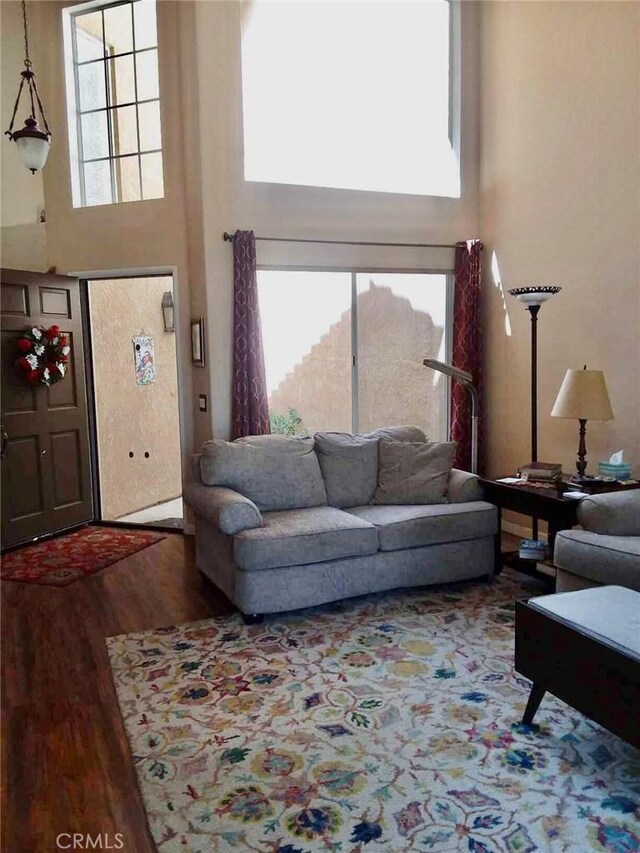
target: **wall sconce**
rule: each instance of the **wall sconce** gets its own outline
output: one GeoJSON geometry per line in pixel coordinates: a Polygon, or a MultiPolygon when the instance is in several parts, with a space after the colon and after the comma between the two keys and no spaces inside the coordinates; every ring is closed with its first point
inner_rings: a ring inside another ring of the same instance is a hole
{"type": "Polygon", "coordinates": [[[51,134],[37,88],[31,62],[29,56],[29,48],[26,9],[25,0],[22,0],[23,25],[25,46],[25,57],[24,64],[26,69],[20,73],[22,78],[15,103],[9,128],[6,133],[10,140],[16,143],[19,152],[25,166],[33,173],[41,169],[45,164],[49,153],[51,134]],[[30,115],[26,118],[24,128],[14,131],[14,125],[25,83],[28,93],[31,110],[30,115]],[[39,127],[36,115],[36,103],[44,126],[44,131],[39,127]]]}
{"type": "Polygon", "coordinates": [[[167,291],[163,295],[161,306],[162,306],[164,329],[167,332],[175,332],[175,324],[174,303],[172,293],[171,291],[167,291]]]}

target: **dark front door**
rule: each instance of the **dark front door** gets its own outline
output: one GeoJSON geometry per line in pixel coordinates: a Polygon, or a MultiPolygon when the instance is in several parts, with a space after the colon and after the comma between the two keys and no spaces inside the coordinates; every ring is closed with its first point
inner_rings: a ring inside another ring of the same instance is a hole
{"type": "Polygon", "coordinates": [[[78,280],[67,276],[34,273],[2,269],[1,274],[1,324],[2,514],[2,548],[89,521],[93,518],[80,293],[78,280]],[[62,380],[51,386],[28,384],[24,375],[14,364],[19,356],[16,343],[22,333],[35,326],[48,328],[58,324],[62,333],[68,336],[70,349],[67,373],[62,380]]]}

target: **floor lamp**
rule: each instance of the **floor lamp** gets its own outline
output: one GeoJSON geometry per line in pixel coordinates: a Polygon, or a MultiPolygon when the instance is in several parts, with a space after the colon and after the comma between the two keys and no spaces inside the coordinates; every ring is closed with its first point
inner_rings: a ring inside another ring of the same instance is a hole
{"type": "Polygon", "coordinates": [[[448,376],[457,380],[467,388],[470,394],[472,403],[472,424],[471,447],[471,473],[477,473],[478,461],[478,391],[472,383],[473,377],[469,372],[444,362],[432,359],[423,359],[423,365],[431,368],[448,376]]]}
{"type": "MultiPolygon", "coordinates": [[[[530,313],[531,317],[531,462],[538,462],[537,401],[537,323],[538,313],[542,304],[547,301],[562,289],[557,286],[531,286],[508,289],[508,293],[518,299],[530,313]]],[[[534,517],[532,521],[532,537],[535,541],[538,537],[538,520],[534,517]]]]}

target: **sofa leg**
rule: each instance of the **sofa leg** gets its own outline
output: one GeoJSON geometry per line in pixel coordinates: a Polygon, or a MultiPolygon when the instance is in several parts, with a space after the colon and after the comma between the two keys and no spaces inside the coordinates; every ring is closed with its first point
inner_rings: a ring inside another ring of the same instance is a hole
{"type": "Polygon", "coordinates": [[[250,625],[261,624],[264,620],[265,617],[264,614],[253,613],[251,614],[242,613],[242,618],[245,624],[250,625]]]}

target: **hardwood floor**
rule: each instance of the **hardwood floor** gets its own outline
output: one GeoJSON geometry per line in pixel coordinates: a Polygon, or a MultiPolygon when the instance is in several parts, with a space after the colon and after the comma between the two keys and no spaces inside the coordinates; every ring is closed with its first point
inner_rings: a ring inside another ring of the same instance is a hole
{"type": "MultiPolygon", "coordinates": [[[[162,541],[96,574],[63,588],[6,582],[2,584],[2,850],[12,853],[51,853],[71,843],[65,835],[59,847],[55,839],[62,833],[102,834],[102,848],[116,849],[115,833],[121,833],[124,853],[154,853],[149,830],[113,685],[104,638],[233,612],[232,604],[212,587],[202,585],[195,563],[193,538],[170,534],[162,541]]],[[[502,547],[513,547],[513,537],[505,537],[502,547]]]]}
{"type": "MultiPolygon", "coordinates": [[[[63,588],[8,582],[2,583],[2,779],[2,850],[17,853],[50,853],[59,849],[55,840],[60,833],[103,834],[109,836],[113,850],[116,833],[122,833],[125,853],[150,853],[154,851],[112,682],[104,637],[205,618],[234,610],[224,596],[203,588],[195,565],[193,538],[170,534],[164,540],[92,576],[63,588]]],[[[62,845],[71,843],[65,836],[62,845]]]]}

